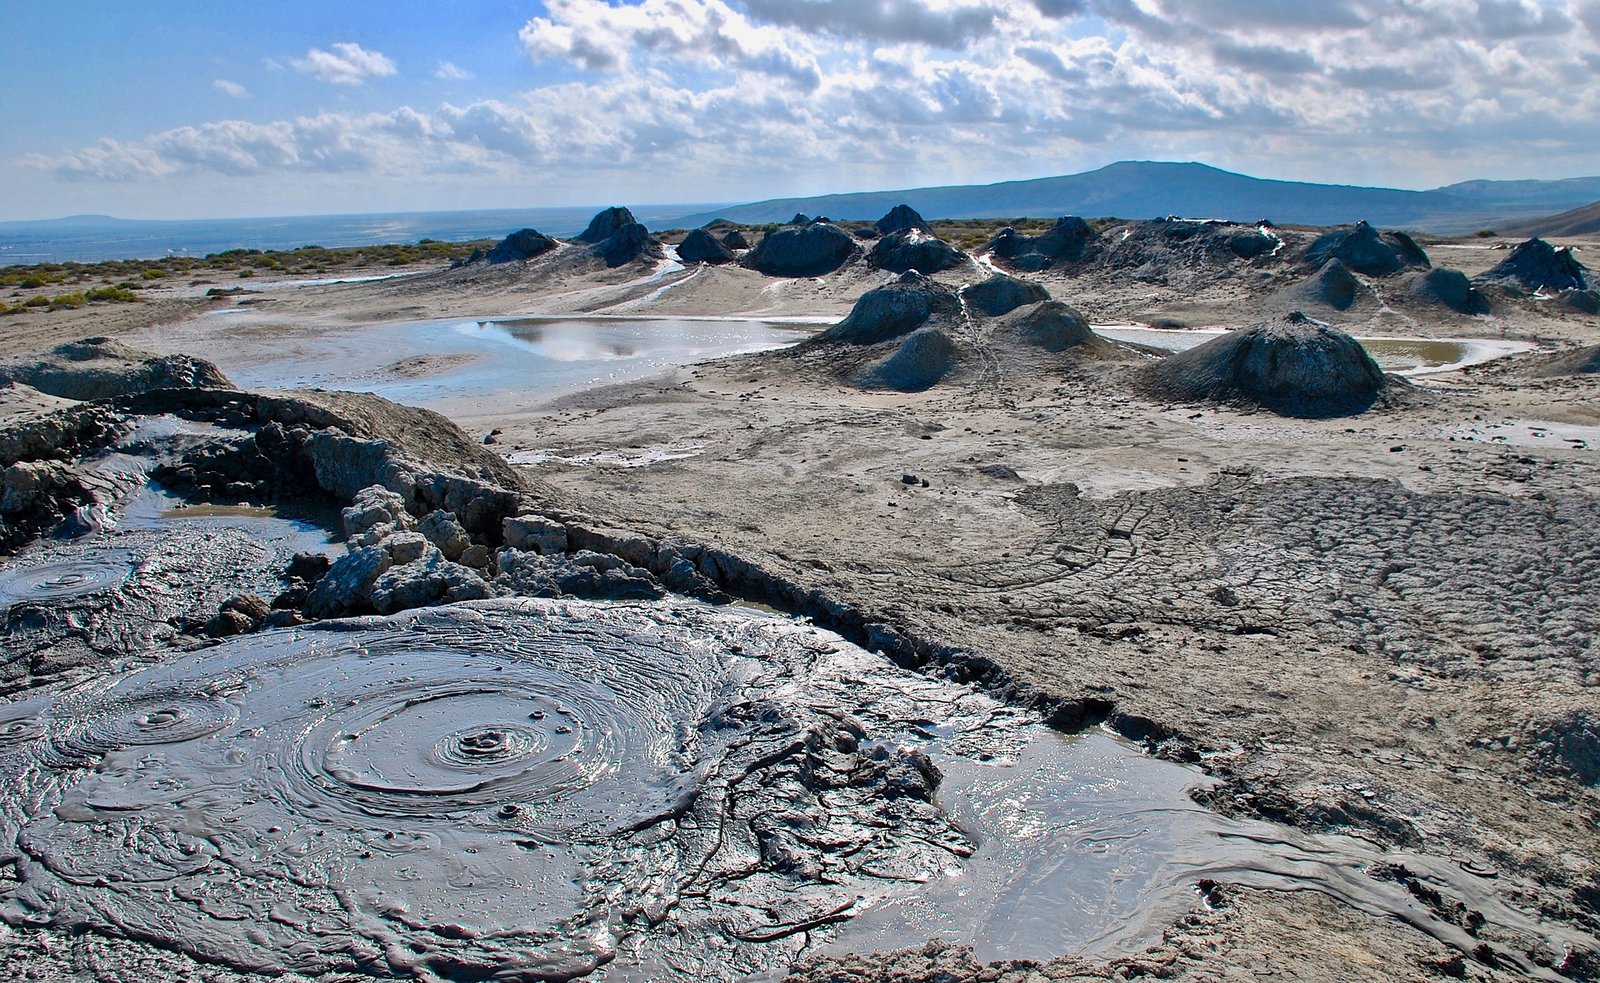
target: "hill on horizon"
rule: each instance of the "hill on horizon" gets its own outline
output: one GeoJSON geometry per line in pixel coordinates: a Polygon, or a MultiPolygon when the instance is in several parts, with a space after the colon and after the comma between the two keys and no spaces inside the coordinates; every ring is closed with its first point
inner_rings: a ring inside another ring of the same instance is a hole
{"type": "Polygon", "coordinates": [[[1499,230],[1506,236],[1548,237],[1553,236],[1572,236],[1600,234],[1600,200],[1589,204],[1557,214],[1515,224],[1499,230]]]}
{"type": "Polygon", "coordinates": [[[1455,235],[1600,199],[1600,176],[1553,181],[1469,181],[1428,192],[1254,178],[1199,163],[1122,161],[1089,172],[1023,181],[774,199],[683,216],[672,224],[694,228],[719,218],[750,225],[787,221],[796,213],[846,220],[874,220],[904,202],[929,219],[1084,216],[1144,219],[1169,215],[1324,226],[1358,222],[1455,235]]]}

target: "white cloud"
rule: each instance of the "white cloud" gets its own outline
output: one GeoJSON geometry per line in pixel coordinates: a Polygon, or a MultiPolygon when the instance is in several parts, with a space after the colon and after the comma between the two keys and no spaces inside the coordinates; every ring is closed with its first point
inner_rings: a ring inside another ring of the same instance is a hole
{"type": "Polygon", "coordinates": [[[548,17],[534,18],[523,27],[520,35],[530,56],[537,61],[565,60],[591,71],[627,70],[634,62],[657,58],[680,59],[716,70],[749,70],[794,81],[812,90],[821,82],[816,56],[820,46],[808,35],[757,24],[721,0],[643,0],[639,3],[613,6],[602,0],[548,0],[548,17]]]}
{"type": "MultiPolygon", "coordinates": [[[[478,174],[519,185],[642,188],[655,197],[697,200],[1060,173],[1126,156],[1200,159],[1265,175],[1420,186],[1526,167],[1530,145],[1549,172],[1593,172],[1592,134],[1600,120],[1600,0],[1349,0],[1264,6],[1247,0],[889,0],[869,5],[830,0],[549,0],[545,15],[528,20],[519,35],[531,60],[558,66],[563,81],[496,98],[374,113],[333,113],[260,124],[223,121],[27,159],[30,166],[65,177],[120,181],[194,174],[360,173],[400,182],[415,174],[478,174]]],[[[335,45],[325,58],[346,66],[317,76],[347,84],[395,71],[392,61],[354,45],[335,45]]],[[[441,61],[436,76],[451,79],[458,67],[441,61]]]]}
{"type": "Polygon", "coordinates": [[[449,61],[440,61],[435,72],[435,77],[442,80],[451,81],[458,81],[469,80],[475,77],[474,73],[460,67],[449,61]]]}
{"type": "Polygon", "coordinates": [[[369,78],[394,76],[399,72],[395,62],[380,52],[364,50],[358,43],[344,42],[331,45],[332,51],[310,48],[304,57],[292,59],[291,64],[299,72],[332,84],[361,85],[369,78]]]}
{"type": "Polygon", "coordinates": [[[229,80],[220,78],[213,81],[213,88],[235,98],[249,98],[249,93],[246,87],[239,83],[229,80]]]}

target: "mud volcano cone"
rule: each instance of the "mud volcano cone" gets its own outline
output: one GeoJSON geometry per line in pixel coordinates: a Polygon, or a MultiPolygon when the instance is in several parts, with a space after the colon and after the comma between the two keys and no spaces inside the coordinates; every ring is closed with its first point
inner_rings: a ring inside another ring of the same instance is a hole
{"type": "Polygon", "coordinates": [[[1088,322],[1077,310],[1060,301],[1048,300],[1018,309],[1001,319],[995,327],[995,339],[1018,345],[1058,353],[1076,349],[1086,352],[1110,353],[1116,346],[1092,332],[1088,322]]]}
{"type": "Polygon", "coordinates": [[[486,255],[487,261],[492,265],[523,261],[537,257],[556,248],[558,244],[555,240],[531,228],[524,228],[508,235],[488,251],[486,255]]]}
{"type": "Polygon", "coordinates": [[[1495,285],[1515,290],[1533,291],[1542,290],[1587,290],[1587,270],[1575,257],[1570,248],[1557,249],[1543,239],[1533,238],[1518,245],[1506,259],[1476,278],[1476,282],[1495,285]]]}
{"type": "Polygon", "coordinates": [[[1371,407],[1386,385],[1384,373],[1355,339],[1301,313],[1295,312],[1224,335],[1190,350],[1172,355],[1145,372],[1149,390],[1163,398],[1182,401],[1207,401],[1260,406],[1287,417],[1314,418],[1354,415],[1371,407]]]}
{"type": "Polygon", "coordinates": [[[944,330],[936,327],[925,327],[911,333],[890,356],[870,367],[861,377],[860,384],[868,388],[887,388],[905,392],[915,392],[930,388],[956,368],[959,357],[959,347],[944,330]]]}
{"type": "Polygon", "coordinates": [[[859,251],[854,238],[848,233],[830,224],[814,223],[776,230],[768,234],[740,261],[742,266],[770,276],[793,277],[810,277],[827,275],[837,270],[856,255],[859,251]]]}
{"type": "Polygon", "coordinates": [[[576,241],[592,245],[598,245],[605,242],[625,227],[636,223],[636,219],[629,209],[619,206],[613,206],[603,210],[595,215],[583,233],[576,237],[576,241]]]}
{"type": "Polygon", "coordinates": [[[1428,269],[1431,264],[1425,252],[1406,234],[1395,231],[1380,232],[1364,221],[1351,228],[1336,229],[1317,238],[1305,252],[1304,263],[1320,269],[1329,259],[1338,259],[1350,270],[1369,276],[1387,276],[1409,268],[1428,269]]]}
{"type": "Polygon", "coordinates": [[[905,335],[935,318],[960,318],[960,302],[953,290],[913,271],[905,273],[892,282],[864,293],[845,319],[816,338],[818,343],[844,343],[856,345],[873,345],[905,335]]]}
{"type": "Polygon", "coordinates": [[[971,308],[989,317],[998,317],[1024,306],[1051,300],[1048,290],[1040,284],[998,273],[983,281],[964,287],[960,292],[961,299],[971,308]]]}
{"type": "Polygon", "coordinates": [[[1323,307],[1343,312],[1354,305],[1365,288],[1361,283],[1337,257],[1327,259],[1315,274],[1279,293],[1283,300],[1305,305],[1313,310],[1323,307]]]}
{"type": "Polygon", "coordinates": [[[732,262],[734,257],[728,246],[704,229],[695,229],[688,234],[678,248],[679,259],[687,263],[701,262],[715,264],[732,262]]]}

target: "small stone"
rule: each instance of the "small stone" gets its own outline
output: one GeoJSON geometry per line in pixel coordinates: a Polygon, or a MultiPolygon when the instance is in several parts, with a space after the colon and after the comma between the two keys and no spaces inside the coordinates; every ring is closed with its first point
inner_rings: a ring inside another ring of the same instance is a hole
{"type": "Polygon", "coordinates": [[[458,520],[454,513],[444,510],[435,510],[424,517],[418,525],[418,530],[430,542],[439,548],[446,558],[452,561],[458,560],[466,549],[472,545],[466,529],[458,520]]]}
{"type": "Polygon", "coordinates": [[[568,540],[566,528],[562,524],[538,515],[522,515],[505,518],[503,525],[503,535],[506,545],[514,549],[534,552],[545,555],[566,553],[568,540]]]}
{"type": "Polygon", "coordinates": [[[429,542],[427,538],[418,532],[401,532],[384,539],[380,546],[388,550],[394,564],[406,564],[420,559],[435,548],[429,542]]]}

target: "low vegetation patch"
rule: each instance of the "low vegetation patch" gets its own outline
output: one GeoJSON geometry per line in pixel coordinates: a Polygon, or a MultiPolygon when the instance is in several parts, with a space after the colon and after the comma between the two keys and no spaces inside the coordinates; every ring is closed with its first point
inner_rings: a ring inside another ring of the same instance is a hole
{"type": "Polygon", "coordinates": [[[0,298],[0,314],[16,313],[31,307],[72,308],[88,303],[134,302],[140,299],[134,292],[160,286],[168,278],[186,278],[191,285],[209,275],[221,277],[252,277],[264,275],[323,276],[372,269],[434,264],[445,265],[468,256],[474,248],[487,248],[489,241],[458,243],[424,239],[416,243],[342,248],[328,248],[313,244],[287,250],[232,249],[202,257],[172,256],[159,259],[135,259],[88,263],[51,263],[0,268],[0,289],[11,289],[10,297],[0,298]]]}

